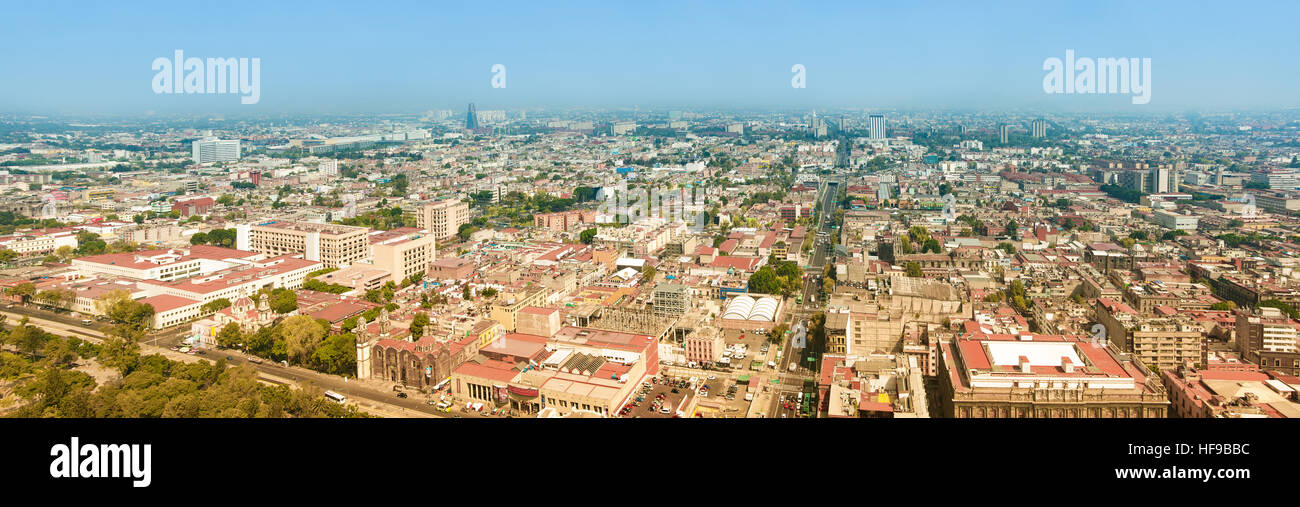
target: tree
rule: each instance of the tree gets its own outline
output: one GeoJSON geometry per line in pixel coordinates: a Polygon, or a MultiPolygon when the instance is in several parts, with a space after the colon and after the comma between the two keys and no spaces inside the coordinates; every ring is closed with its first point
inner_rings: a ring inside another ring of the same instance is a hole
{"type": "Polygon", "coordinates": [[[219,298],[202,305],[201,308],[201,313],[205,314],[209,314],[217,312],[231,306],[230,300],[226,298],[219,298]]]}
{"type": "Polygon", "coordinates": [[[314,318],[304,315],[297,315],[284,320],[278,327],[281,335],[284,339],[287,354],[291,361],[301,364],[305,364],[308,357],[312,355],[321,341],[326,335],[326,330],[319,325],[314,318]]]}
{"type": "Polygon", "coordinates": [[[28,324],[29,320],[25,315],[18,325],[8,333],[8,342],[22,352],[28,354],[34,361],[36,353],[44,347],[47,339],[46,334],[40,329],[28,324]]]}
{"type": "Polygon", "coordinates": [[[132,341],[140,339],[151,326],[155,310],[151,305],[128,299],[114,302],[108,309],[106,315],[115,325],[115,335],[132,341]]]}
{"type": "Polygon", "coordinates": [[[330,336],[323,341],[312,354],[311,365],[314,369],[328,374],[341,375],[356,374],[356,339],[354,334],[347,333],[330,336]]]}
{"type": "Polygon", "coordinates": [[[26,303],[36,292],[35,285],[31,282],[24,282],[15,286],[9,290],[9,293],[14,296],[19,297],[22,302],[26,303]]]}
{"type": "Polygon", "coordinates": [[[922,253],[930,252],[939,253],[943,250],[935,238],[932,237],[926,240],[922,249],[922,253]]]}
{"type": "Polygon", "coordinates": [[[418,339],[423,336],[424,327],[429,324],[429,316],[425,313],[421,312],[414,315],[410,330],[411,336],[416,339],[418,339]]]}
{"type": "Polygon", "coordinates": [[[97,359],[102,365],[116,370],[125,376],[135,369],[140,360],[139,352],[141,347],[135,341],[119,337],[110,337],[104,340],[97,359]]]}
{"type": "Polygon", "coordinates": [[[199,232],[192,235],[190,241],[191,245],[204,245],[208,243],[209,239],[207,233],[199,232]]]}
{"type": "Polygon", "coordinates": [[[1008,236],[1013,238],[1018,237],[1018,225],[1016,221],[1012,220],[1007,223],[1006,227],[1006,231],[1008,236]]]}
{"type": "Polygon", "coordinates": [[[900,242],[900,249],[902,254],[911,254],[915,253],[912,244],[910,237],[906,236],[902,236],[900,242]]]}
{"type": "Polygon", "coordinates": [[[655,267],[647,265],[642,268],[642,283],[653,283],[655,277],[657,273],[655,267]]]}
{"type": "Polygon", "coordinates": [[[55,338],[48,341],[44,346],[42,354],[53,366],[60,367],[67,367],[73,365],[79,357],[78,353],[69,340],[55,338]]]}
{"type": "Polygon", "coordinates": [[[232,348],[237,346],[243,342],[243,333],[238,324],[231,322],[225,326],[218,332],[217,339],[218,346],[224,348],[232,348]]]}
{"type": "Polygon", "coordinates": [[[906,264],[907,276],[912,277],[919,278],[925,276],[919,263],[915,262],[909,262],[906,264]]]}
{"type": "Polygon", "coordinates": [[[580,234],[580,242],[583,244],[592,244],[596,235],[598,231],[596,228],[593,228],[582,231],[580,234]]]}
{"type": "Polygon", "coordinates": [[[748,291],[752,293],[767,294],[780,294],[784,285],[782,280],[777,276],[775,270],[770,266],[764,266],[751,275],[748,281],[748,291]]]}

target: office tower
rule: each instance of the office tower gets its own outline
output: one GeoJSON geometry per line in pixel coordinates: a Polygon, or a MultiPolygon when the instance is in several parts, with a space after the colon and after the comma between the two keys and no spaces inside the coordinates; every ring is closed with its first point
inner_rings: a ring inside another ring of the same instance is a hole
{"type": "Polygon", "coordinates": [[[1041,138],[1046,137],[1047,125],[1046,121],[1040,120],[1034,120],[1031,125],[1032,129],[1032,133],[1033,137],[1037,138],[1041,138]]]}
{"type": "Polygon", "coordinates": [[[1153,188],[1152,189],[1153,193],[1161,193],[1170,192],[1171,177],[1171,170],[1164,167],[1160,167],[1151,170],[1151,180],[1153,188]]]}
{"type": "Polygon", "coordinates": [[[469,215],[468,204],[456,199],[449,199],[425,204],[417,215],[417,227],[428,230],[435,239],[444,240],[458,234],[460,226],[469,222],[469,215]]]}
{"type": "Polygon", "coordinates": [[[474,103],[469,103],[468,108],[465,125],[467,130],[473,130],[479,128],[478,120],[474,103]]]}
{"type": "Polygon", "coordinates": [[[240,160],[240,140],[221,140],[214,137],[209,137],[201,140],[194,141],[192,145],[192,158],[195,163],[224,162],[240,160]]]}
{"type": "Polygon", "coordinates": [[[873,114],[868,116],[869,138],[875,140],[882,140],[886,138],[886,128],[884,115],[879,114],[873,114]]]}
{"type": "Polygon", "coordinates": [[[999,139],[1001,144],[1008,144],[1010,129],[1010,125],[1001,125],[999,131],[999,139]]]}

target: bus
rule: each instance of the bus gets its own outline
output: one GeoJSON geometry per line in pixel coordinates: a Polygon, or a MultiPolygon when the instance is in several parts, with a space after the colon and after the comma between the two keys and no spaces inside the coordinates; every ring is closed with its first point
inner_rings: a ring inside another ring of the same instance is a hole
{"type": "Polygon", "coordinates": [[[333,401],[339,404],[344,404],[346,401],[346,397],[340,394],[330,390],[324,391],[324,396],[333,401]]]}

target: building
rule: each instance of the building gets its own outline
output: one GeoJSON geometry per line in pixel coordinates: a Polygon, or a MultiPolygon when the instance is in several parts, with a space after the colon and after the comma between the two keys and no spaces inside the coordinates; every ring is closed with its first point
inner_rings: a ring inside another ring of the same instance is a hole
{"type": "Polygon", "coordinates": [[[1056,335],[996,335],[972,333],[940,344],[941,352],[938,356],[942,411],[946,417],[969,418],[1166,418],[1170,403],[1160,378],[1138,362],[1111,347],[1095,346],[1085,338],[1056,335]]]}
{"type": "Polygon", "coordinates": [[[653,288],[654,315],[664,317],[677,317],[685,314],[691,306],[690,288],[686,285],[661,282],[653,288]]]}
{"type": "Polygon", "coordinates": [[[140,280],[152,280],[167,281],[206,275],[239,266],[251,265],[266,258],[264,254],[206,245],[195,245],[188,248],[151,250],[80,257],[72,260],[72,265],[82,277],[125,277],[140,280]]]}
{"type": "Polygon", "coordinates": [[[340,267],[352,264],[370,255],[369,228],[282,220],[271,220],[253,224],[241,224],[237,226],[236,244],[239,249],[262,253],[272,256],[289,255],[301,255],[307,260],[320,262],[329,267],[340,267]]]}
{"type": "Polygon", "coordinates": [[[26,231],[0,237],[0,248],[6,249],[22,255],[54,252],[64,245],[75,250],[79,245],[76,235],[72,229],[47,229],[26,231]]]}
{"type": "Polygon", "coordinates": [[[458,234],[460,226],[469,222],[469,208],[467,203],[456,199],[448,199],[426,204],[422,207],[417,215],[417,227],[429,231],[435,240],[442,241],[449,239],[458,234]]]}
{"type": "Polygon", "coordinates": [[[1259,365],[1261,369],[1274,370],[1293,375],[1300,374],[1300,351],[1297,346],[1298,331],[1296,323],[1282,314],[1278,309],[1270,307],[1260,307],[1257,313],[1252,314],[1242,310],[1237,310],[1237,324],[1236,328],[1238,352],[1243,359],[1259,365]]]}
{"type": "Polygon", "coordinates": [[[480,127],[475,105],[474,103],[469,103],[465,123],[465,128],[468,130],[474,130],[480,127]]]}
{"type": "Polygon", "coordinates": [[[1031,123],[1031,129],[1033,138],[1045,138],[1048,126],[1046,121],[1042,120],[1033,120],[1031,123]]]}
{"type": "Polygon", "coordinates": [[[1198,226],[1198,217],[1180,214],[1163,210],[1157,210],[1153,212],[1153,216],[1157,224],[1168,229],[1188,231],[1195,231],[1198,226]]]}
{"type": "Polygon", "coordinates": [[[192,145],[192,158],[195,163],[223,162],[238,161],[241,155],[239,140],[221,140],[214,137],[209,137],[204,139],[194,141],[192,145]]]}
{"type": "Polygon", "coordinates": [[[534,217],[534,226],[536,227],[549,229],[557,232],[565,231],[582,224],[594,224],[598,213],[594,210],[576,210],[572,211],[536,214],[534,217]]]}
{"type": "Polygon", "coordinates": [[[182,200],[178,200],[172,204],[171,210],[180,213],[181,217],[187,217],[195,215],[207,215],[215,205],[215,200],[210,197],[203,197],[194,199],[182,200]]]}
{"type": "Polygon", "coordinates": [[[884,115],[880,114],[872,114],[868,116],[868,126],[870,139],[875,140],[881,140],[886,139],[886,121],[884,115]]]}
{"type": "Polygon", "coordinates": [[[1010,125],[1001,125],[999,128],[999,136],[1000,144],[1004,145],[1008,144],[1010,131],[1010,125]]]}
{"type": "MultiPolygon", "coordinates": [[[[417,274],[422,277],[428,273],[430,267],[436,256],[435,241],[433,237],[423,230],[398,234],[393,237],[384,237],[371,245],[374,267],[387,270],[390,274],[390,280],[399,285],[404,281],[417,274]]],[[[393,234],[377,233],[371,236],[394,236],[393,234]]]]}
{"type": "Polygon", "coordinates": [[[1108,298],[1098,298],[1094,311],[1097,319],[1106,330],[1106,339],[1119,350],[1134,354],[1146,367],[1154,366],[1162,370],[1177,368],[1186,363],[1206,365],[1207,346],[1205,332],[1190,319],[1177,317],[1167,318],[1143,318],[1128,305],[1108,298]]]}
{"type": "Polygon", "coordinates": [[[1179,418],[1300,418],[1300,405],[1297,401],[1297,393],[1300,389],[1300,380],[1293,376],[1256,371],[1235,371],[1202,369],[1186,365],[1176,370],[1172,369],[1163,371],[1162,376],[1171,401],[1171,411],[1179,418]]]}
{"type": "Polygon", "coordinates": [[[1300,193],[1292,192],[1253,192],[1258,208],[1270,213],[1286,215],[1295,213],[1300,210],[1300,193]]]}
{"type": "Polygon", "coordinates": [[[689,362],[694,362],[698,364],[715,363],[721,359],[726,346],[723,334],[710,327],[700,329],[686,337],[683,341],[685,359],[689,362]]]}
{"type": "Polygon", "coordinates": [[[516,332],[517,318],[520,311],[527,307],[543,307],[549,291],[543,288],[538,288],[514,293],[499,293],[491,307],[489,318],[502,324],[507,332],[516,332]]]}

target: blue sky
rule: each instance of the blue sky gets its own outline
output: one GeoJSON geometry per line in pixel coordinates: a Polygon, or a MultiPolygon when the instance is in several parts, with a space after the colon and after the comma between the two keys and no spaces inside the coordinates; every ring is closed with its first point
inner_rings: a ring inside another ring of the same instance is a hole
{"type": "Polygon", "coordinates": [[[79,2],[2,0],[4,31],[0,39],[0,112],[67,114],[92,113],[404,113],[436,108],[460,109],[473,100],[482,109],[537,107],[745,108],[828,107],[1153,111],[1278,109],[1300,105],[1300,37],[1295,36],[1299,2],[1051,2],[646,2],[203,2],[79,2]],[[1132,105],[1127,97],[1046,95],[1042,90],[1044,58],[1063,58],[1066,48],[1091,57],[1151,57],[1154,88],[1150,105],[1132,105]],[[257,57],[261,59],[261,101],[241,106],[236,96],[158,95],[151,90],[153,58],[170,57],[175,48],[197,57],[257,57]],[[792,89],[790,67],[798,62],[807,68],[807,89],[792,89]],[[507,88],[491,88],[491,66],[506,64],[507,88]]]}

